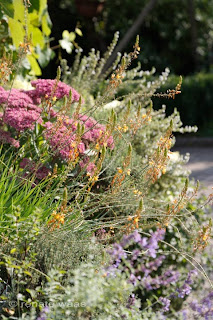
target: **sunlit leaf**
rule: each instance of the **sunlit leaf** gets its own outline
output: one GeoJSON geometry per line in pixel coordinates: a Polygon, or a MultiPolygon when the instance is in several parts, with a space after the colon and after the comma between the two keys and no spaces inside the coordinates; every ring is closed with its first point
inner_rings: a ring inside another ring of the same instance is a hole
{"type": "Polygon", "coordinates": [[[50,26],[48,22],[47,15],[44,15],[42,18],[42,29],[43,33],[47,36],[49,36],[51,32],[51,30],[50,26]]]}
{"type": "Polygon", "coordinates": [[[16,48],[18,48],[20,44],[21,43],[22,43],[24,39],[24,31],[23,24],[18,21],[14,20],[13,18],[9,18],[8,21],[9,28],[10,34],[11,37],[16,48]]]}
{"type": "Polygon", "coordinates": [[[29,34],[32,38],[32,43],[35,47],[38,43],[42,49],[43,47],[44,49],[45,43],[44,38],[40,29],[36,27],[32,26],[34,25],[29,25],[29,29],[28,30],[29,34]]]}
{"type": "Polygon", "coordinates": [[[15,20],[19,20],[20,22],[24,23],[24,16],[25,8],[23,2],[23,0],[13,0],[14,12],[14,18],[15,20]]]}
{"type": "Polygon", "coordinates": [[[38,64],[38,63],[35,58],[31,55],[30,55],[27,57],[30,63],[32,69],[30,73],[30,74],[34,75],[39,76],[42,74],[40,67],[38,64]]]}
{"type": "Polygon", "coordinates": [[[71,42],[75,40],[76,36],[77,35],[73,32],[70,32],[69,37],[69,39],[71,42]]]}
{"type": "Polygon", "coordinates": [[[68,30],[64,30],[62,34],[63,39],[69,39],[69,36],[70,34],[68,30]]]}
{"type": "Polygon", "coordinates": [[[80,36],[83,36],[82,32],[79,28],[75,28],[75,32],[80,36]]]}

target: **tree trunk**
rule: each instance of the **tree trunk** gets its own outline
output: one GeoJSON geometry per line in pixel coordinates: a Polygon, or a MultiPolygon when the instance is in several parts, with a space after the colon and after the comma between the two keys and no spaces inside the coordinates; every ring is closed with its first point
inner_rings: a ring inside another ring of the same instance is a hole
{"type": "Polygon", "coordinates": [[[137,18],[133,24],[122,39],[121,40],[116,47],[114,51],[108,60],[105,68],[106,69],[110,66],[115,59],[117,55],[118,52],[122,52],[123,50],[127,45],[132,37],[136,35],[137,31],[144,21],[146,17],[153,8],[155,4],[156,4],[158,0],[150,0],[147,4],[141,11],[137,18]]]}

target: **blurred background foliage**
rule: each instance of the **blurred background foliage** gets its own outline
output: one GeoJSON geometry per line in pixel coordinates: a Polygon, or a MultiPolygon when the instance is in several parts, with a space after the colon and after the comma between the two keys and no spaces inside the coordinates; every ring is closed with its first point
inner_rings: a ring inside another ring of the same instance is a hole
{"type": "MultiPolygon", "coordinates": [[[[50,18],[54,21],[52,30],[55,40],[51,43],[55,45],[64,29],[73,30],[78,26],[82,29],[83,37],[78,39],[78,45],[83,48],[83,54],[87,54],[92,47],[103,53],[111,41],[114,33],[119,30],[121,41],[135,23],[139,15],[147,5],[153,2],[153,7],[144,18],[142,23],[132,35],[131,40],[125,43],[122,51],[130,52],[136,33],[140,35],[141,53],[139,57],[143,70],[150,69],[154,66],[159,74],[168,66],[173,75],[162,90],[173,88],[178,75],[183,75],[182,95],[178,96],[175,102],[155,99],[154,107],[159,108],[164,102],[168,107],[168,115],[172,112],[174,106],[178,107],[184,125],[198,125],[200,135],[212,135],[212,108],[213,92],[212,88],[213,48],[213,0],[107,0],[103,1],[102,11],[94,16],[87,16],[79,10],[80,2],[87,3],[88,12],[92,3],[101,2],[94,0],[62,0],[58,1],[48,0],[50,18]]],[[[43,71],[46,76],[51,76],[53,62],[43,71]]],[[[63,57],[67,59],[71,65],[74,56],[63,53],[63,57]]]]}
{"type": "MultiPolygon", "coordinates": [[[[199,71],[210,71],[213,63],[213,23],[212,19],[213,11],[213,0],[156,0],[152,9],[146,16],[141,26],[140,25],[136,33],[140,35],[142,50],[142,54],[139,58],[145,67],[149,69],[154,65],[160,73],[167,65],[173,73],[185,75],[199,71]]],[[[103,52],[111,41],[113,35],[116,31],[120,31],[120,40],[126,34],[137,18],[139,14],[151,0],[105,0],[102,11],[94,17],[87,17],[82,15],[79,10],[79,3],[86,0],[60,0],[60,1],[48,0],[49,12],[53,22],[54,20],[53,33],[56,40],[64,29],[73,30],[77,23],[81,25],[84,37],[79,40],[79,45],[83,48],[86,53],[93,47],[103,52]]],[[[129,51],[132,46],[132,42],[125,44],[124,51],[129,51]]],[[[87,0],[87,4],[96,0],[87,0]]]]}
{"type": "MultiPolygon", "coordinates": [[[[143,70],[151,70],[154,65],[159,75],[167,66],[173,75],[162,89],[173,88],[178,75],[183,75],[182,95],[177,97],[175,102],[156,99],[154,107],[158,108],[165,103],[168,107],[168,115],[172,112],[174,105],[178,107],[184,125],[198,125],[201,135],[212,135],[212,113],[211,102],[213,98],[212,82],[213,58],[213,0],[70,0],[32,0],[31,5],[28,9],[29,18],[28,33],[31,37],[32,45],[32,51],[23,62],[23,74],[32,69],[31,73],[44,78],[54,78],[56,67],[64,57],[70,66],[74,62],[75,48],[83,48],[83,55],[88,53],[92,47],[104,53],[111,42],[115,32],[119,30],[120,38],[118,45],[122,41],[122,52],[130,52],[135,39],[136,34],[140,34],[141,53],[138,58],[143,70]],[[150,11],[145,9],[151,4],[150,11]],[[126,42],[127,33],[129,37],[126,42]],[[135,27],[134,31],[130,30],[135,27]]],[[[24,15],[22,0],[0,0],[1,11],[0,16],[1,21],[0,28],[0,52],[12,50],[16,56],[17,42],[24,37],[23,23],[24,15]],[[14,32],[20,29],[17,37],[14,32]]]]}

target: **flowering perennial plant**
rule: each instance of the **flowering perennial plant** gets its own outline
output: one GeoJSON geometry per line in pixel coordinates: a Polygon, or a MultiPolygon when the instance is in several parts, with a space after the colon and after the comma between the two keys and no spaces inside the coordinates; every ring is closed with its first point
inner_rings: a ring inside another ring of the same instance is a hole
{"type": "MultiPolygon", "coordinates": [[[[128,280],[135,288],[135,292],[141,300],[142,304],[142,307],[146,307],[145,303],[144,296],[152,298],[154,294],[158,299],[157,301],[158,309],[164,312],[169,311],[172,300],[179,298],[184,299],[191,292],[193,281],[193,277],[198,273],[194,270],[190,271],[185,279],[184,283],[180,284],[182,279],[180,272],[171,267],[166,267],[166,256],[158,253],[159,247],[159,242],[164,239],[165,233],[165,229],[159,229],[154,232],[152,232],[150,237],[141,237],[140,233],[137,230],[130,234],[124,236],[120,243],[114,244],[112,249],[109,250],[112,260],[112,264],[107,269],[108,274],[114,274],[115,277],[118,272],[126,273],[128,280]]],[[[130,298],[131,303],[135,303],[133,297],[130,298]]],[[[153,305],[156,305],[156,301],[152,301],[153,305]]]]}
{"type": "MultiPolygon", "coordinates": [[[[37,145],[37,150],[46,145],[52,156],[52,161],[50,157],[48,168],[54,167],[50,161],[68,162],[79,163],[80,169],[85,168],[89,176],[93,176],[96,170],[96,166],[93,160],[90,160],[89,153],[98,155],[102,147],[113,149],[114,145],[112,131],[104,125],[99,123],[93,118],[79,113],[81,103],[80,94],[73,88],[57,79],[53,80],[47,79],[40,79],[30,82],[35,89],[29,90],[20,90],[16,89],[6,90],[0,86],[0,104],[2,111],[0,114],[0,130],[1,134],[0,143],[8,143],[16,149],[25,145],[25,150],[27,145],[26,139],[23,141],[21,133],[27,130],[30,134],[31,149],[37,145]],[[73,108],[72,116],[67,115],[68,104],[79,102],[76,112],[73,108]],[[68,97],[68,103],[63,103],[61,98],[68,97]],[[60,106],[58,108],[54,105],[59,101],[60,106]],[[33,129],[38,131],[33,133],[33,129]]],[[[41,164],[36,170],[35,175],[37,179],[41,180],[48,176],[50,170],[45,166],[41,164]]],[[[25,157],[23,157],[19,167],[29,171],[36,167],[35,162],[25,157]]]]}

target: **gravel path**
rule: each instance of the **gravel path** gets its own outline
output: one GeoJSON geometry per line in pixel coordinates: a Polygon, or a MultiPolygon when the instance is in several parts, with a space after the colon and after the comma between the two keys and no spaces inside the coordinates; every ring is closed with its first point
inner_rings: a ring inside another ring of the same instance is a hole
{"type": "Polygon", "coordinates": [[[177,142],[175,146],[175,150],[180,152],[182,154],[190,153],[190,159],[186,166],[187,169],[191,170],[191,177],[195,178],[195,180],[199,180],[204,187],[204,193],[207,195],[212,193],[213,181],[213,138],[209,138],[207,139],[203,138],[191,139],[183,138],[185,139],[177,139],[177,142]]]}

